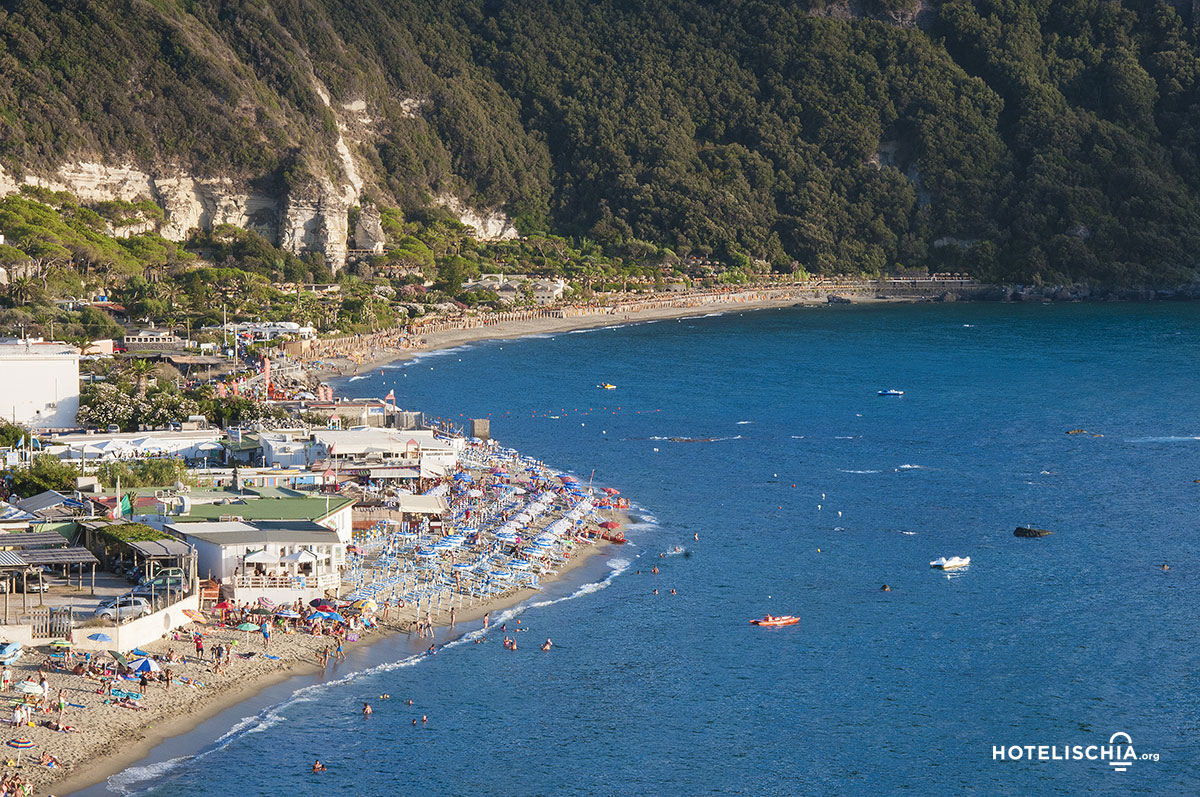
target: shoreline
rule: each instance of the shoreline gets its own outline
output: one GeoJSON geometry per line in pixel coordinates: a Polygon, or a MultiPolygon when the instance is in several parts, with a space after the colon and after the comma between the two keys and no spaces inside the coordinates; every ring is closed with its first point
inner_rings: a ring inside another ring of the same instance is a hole
{"type": "MultiPolygon", "coordinates": [[[[723,314],[803,306],[814,307],[827,306],[828,300],[826,296],[786,297],[740,301],[722,299],[681,307],[664,306],[626,312],[601,312],[517,321],[507,321],[464,328],[423,333],[422,344],[408,348],[388,348],[375,350],[360,362],[344,358],[334,358],[335,369],[314,372],[323,380],[351,377],[392,363],[409,361],[430,353],[481,341],[516,340],[525,337],[664,320],[700,317],[716,313],[723,314]]],[[[919,300],[905,297],[854,296],[850,304],[911,304],[919,300]]]]}
{"type": "MultiPolygon", "coordinates": [[[[154,714],[133,729],[116,729],[102,739],[92,739],[91,757],[62,771],[59,777],[35,785],[35,795],[67,795],[96,786],[145,759],[162,743],[191,731],[197,726],[273,687],[293,678],[315,677],[325,672],[313,660],[296,658],[248,678],[231,675],[238,684],[200,696],[187,707],[158,706],[154,714]],[[119,751],[96,753],[101,750],[111,750],[118,739],[128,740],[131,733],[136,738],[119,751]]],[[[437,642],[439,648],[472,630],[467,627],[482,620],[484,615],[518,606],[544,591],[522,589],[487,602],[464,608],[452,632],[447,622],[435,622],[436,632],[444,634],[437,642]]],[[[598,538],[592,545],[579,547],[550,583],[557,584],[569,583],[568,577],[597,554],[614,546],[598,538]]],[[[354,645],[357,650],[366,650],[381,642],[406,634],[410,635],[408,612],[381,625],[381,629],[362,638],[363,645],[354,645]]],[[[166,643],[161,639],[145,648],[158,653],[166,643]]],[[[344,677],[360,671],[356,669],[339,674],[344,677]]],[[[161,687],[152,694],[163,694],[161,687]]]]}

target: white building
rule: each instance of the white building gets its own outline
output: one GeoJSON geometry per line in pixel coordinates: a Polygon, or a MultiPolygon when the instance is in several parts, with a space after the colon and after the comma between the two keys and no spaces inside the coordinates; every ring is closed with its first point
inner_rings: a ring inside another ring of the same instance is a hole
{"type": "Polygon", "coordinates": [[[12,343],[0,343],[0,415],[4,420],[36,429],[61,429],[75,427],[79,403],[79,352],[74,347],[59,343],[33,343],[26,340],[12,343]]]}
{"type": "Polygon", "coordinates": [[[346,430],[313,430],[308,435],[264,432],[261,438],[265,462],[283,467],[308,467],[319,461],[326,461],[333,465],[349,461],[386,464],[404,467],[419,467],[425,477],[428,467],[453,470],[464,441],[460,439],[444,439],[429,430],[398,430],[383,428],[366,427],[346,430]]]}
{"type": "Polygon", "coordinates": [[[340,590],[342,566],[345,560],[345,544],[335,531],[308,520],[257,520],[168,524],[166,531],[196,548],[198,574],[221,581],[223,595],[239,603],[265,597],[279,605],[334,594],[340,590]]]}

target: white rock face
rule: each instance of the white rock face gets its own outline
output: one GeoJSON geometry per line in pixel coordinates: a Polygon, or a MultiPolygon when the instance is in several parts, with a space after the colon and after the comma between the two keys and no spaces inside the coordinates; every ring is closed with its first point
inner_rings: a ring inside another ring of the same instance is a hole
{"type": "MultiPolygon", "coordinates": [[[[51,176],[28,175],[20,182],[0,169],[0,197],[17,192],[23,183],[71,193],[86,204],[115,199],[133,202],[151,200],[164,209],[165,220],[157,230],[165,239],[183,241],[193,229],[209,230],[224,223],[253,230],[298,256],[313,251],[324,252],[333,268],[344,266],[347,243],[348,205],[346,195],[358,196],[356,187],[325,185],[315,198],[307,199],[289,195],[276,196],[250,191],[230,178],[195,178],[179,170],[168,170],[152,175],[128,165],[114,166],[99,163],[79,162],[63,165],[51,176]]],[[[147,231],[139,226],[118,229],[115,234],[125,236],[147,231]]]]}
{"type": "Polygon", "coordinates": [[[368,203],[362,207],[356,226],[354,237],[355,249],[364,250],[374,254],[383,254],[386,237],[381,224],[381,214],[375,205],[368,203]]]}
{"type": "Polygon", "coordinates": [[[519,233],[508,217],[499,210],[479,210],[468,207],[458,198],[449,194],[434,195],[435,203],[449,210],[458,218],[460,222],[474,230],[473,236],[480,240],[508,240],[517,238],[519,233]]]}

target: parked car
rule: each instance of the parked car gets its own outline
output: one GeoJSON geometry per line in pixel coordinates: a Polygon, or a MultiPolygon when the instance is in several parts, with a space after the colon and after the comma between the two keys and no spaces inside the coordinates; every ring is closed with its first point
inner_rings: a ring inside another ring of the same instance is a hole
{"type": "Polygon", "coordinates": [[[141,617],[151,612],[150,602],[141,597],[123,596],[122,597],[108,600],[100,604],[94,614],[95,617],[111,620],[117,620],[118,614],[121,619],[141,617]]]}
{"type": "Polygon", "coordinates": [[[172,577],[160,576],[140,584],[132,590],[131,595],[141,597],[160,597],[185,591],[182,577],[172,577]]]}
{"type": "Polygon", "coordinates": [[[36,570],[31,570],[24,578],[19,574],[15,575],[14,580],[14,591],[19,593],[23,591],[29,593],[47,592],[51,586],[44,576],[39,580],[38,574],[36,570]]]}
{"type": "Polygon", "coordinates": [[[115,424],[109,424],[106,429],[106,433],[118,433],[121,431],[119,425],[115,424]]]}

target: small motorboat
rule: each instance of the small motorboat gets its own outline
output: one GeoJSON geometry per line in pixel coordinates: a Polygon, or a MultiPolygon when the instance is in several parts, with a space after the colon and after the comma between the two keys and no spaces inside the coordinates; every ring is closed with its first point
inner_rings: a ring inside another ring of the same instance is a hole
{"type": "Polygon", "coordinates": [[[892,389],[888,389],[884,390],[879,390],[878,393],[879,396],[885,396],[898,397],[904,395],[904,391],[900,390],[892,389]]]}
{"type": "Polygon", "coordinates": [[[616,385],[604,382],[597,385],[598,389],[612,390],[616,389],[616,385]]]}
{"type": "Polygon", "coordinates": [[[965,567],[970,564],[970,557],[941,557],[930,562],[930,567],[941,569],[951,569],[965,567]]]}
{"type": "Polygon", "coordinates": [[[792,625],[800,623],[800,618],[789,615],[778,616],[766,615],[764,618],[751,620],[750,623],[754,625],[769,627],[775,627],[792,625]]]}

